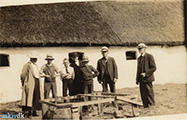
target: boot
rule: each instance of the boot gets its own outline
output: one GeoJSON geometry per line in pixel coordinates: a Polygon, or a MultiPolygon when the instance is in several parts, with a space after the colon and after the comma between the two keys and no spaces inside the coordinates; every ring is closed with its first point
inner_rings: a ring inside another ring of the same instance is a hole
{"type": "Polygon", "coordinates": [[[38,116],[36,112],[36,110],[34,110],[32,114],[32,116],[38,116]]]}
{"type": "Polygon", "coordinates": [[[29,111],[27,115],[28,118],[31,118],[31,111],[29,111]]]}

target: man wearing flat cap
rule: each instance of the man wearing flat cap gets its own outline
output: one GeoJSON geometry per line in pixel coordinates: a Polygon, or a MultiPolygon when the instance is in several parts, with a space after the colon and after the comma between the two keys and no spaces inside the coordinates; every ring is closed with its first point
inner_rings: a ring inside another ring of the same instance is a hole
{"type": "Polygon", "coordinates": [[[94,90],[93,85],[93,78],[97,77],[99,74],[99,73],[92,65],[88,65],[89,60],[87,56],[83,56],[82,60],[82,64],[80,68],[82,77],[81,77],[83,81],[83,85],[84,87],[83,86],[84,92],[84,94],[89,94],[93,93],[93,88],[94,90]]]}
{"type": "Polygon", "coordinates": [[[115,92],[115,82],[117,81],[118,77],[118,71],[116,63],[114,59],[114,58],[108,56],[109,49],[108,51],[108,49],[105,45],[103,48],[102,46],[101,52],[103,57],[102,58],[98,60],[97,65],[97,69],[99,72],[100,73],[98,77],[98,81],[101,85],[102,83],[103,92],[108,92],[108,84],[110,88],[111,93],[112,92],[115,92]]]}
{"type": "Polygon", "coordinates": [[[52,55],[48,54],[47,53],[47,57],[45,59],[47,62],[47,64],[46,64],[41,67],[40,72],[41,77],[42,77],[46,78],[44,80],[44,97],[45,99],[49,98],[49,95],[51,89],[52,91],[52,97],[55,98],[57,94],[56,81],[56,77],[60,76],[59,75],[59,71],[55,64],[52,63],[52,62],[54,59],[52,55]]]}
{"type": "Polygon", "coordinates": [[[142,99],[144,108],[148,108],[155,105],[154,94],[153,86],[152,82],[155,80],[154,77],[154,73],[156,70],[156,66],[154,58],[151,54],[145,52],[147,47],[144,43],[140,43],[138,46],[138,50],[140,54],[139,58],[138,56],[137,71],[136,83],[138,86],[138,84],[140,85],[140,89],[141,99],[142,99]]]}
{"type": "Polygon", "coordinates": [[[29,118],[32,116],[30,115],[37,116],[36,110],[41,110],[41,103],[38,101],[41,99],[43,99],[43,94],[41,84],[39,73],[38,67],[36,63],[37,63],[38,55],[39,54],[35,51],[31,51],[28,55],[28,56],[30,59],[30,61],[26,63],[23,67],[21,74],[21,78],[22,88],[22,96],[21,100],[22,110],[25,115],[29,118]],[[30,112],[33,111],[32,113],[30,112]]]}

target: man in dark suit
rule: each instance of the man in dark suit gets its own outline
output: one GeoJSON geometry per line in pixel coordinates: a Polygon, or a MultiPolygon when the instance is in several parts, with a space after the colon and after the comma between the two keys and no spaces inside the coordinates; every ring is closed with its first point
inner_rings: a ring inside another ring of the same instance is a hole
{"type": "Polygon", "coordinates": [[[97,69],[99,72],[100,73],[98,77],[98,81],[101,85],[102,83],[103,92],[108,92],[108,85],[109,83],[110,90],[111,92],[115,92],[115,82],[117,82],[118,76],[118,72],[116,63],[114,59],[114,58],[108,56],[108,48],[104,46],[103,48],[102,46],[101,52],[103,56],[102,58],[98,60],[97,65],[97,69]]]}
{"type": "Polygon", "coordinates": [[[137,70],[136,84],[138,85],[139,83],[140,87],[140,90],[141,98],[143,102],[144,108],[151,107],[149,106],[155,105],[154,96],[154,92],[152,83],[155,79],[154,78],[154,74],[153,74],[156,70],[156,66],[154,58],[151,54],[145,52],[147,47],[144,43],[140,43],[138,46],[138,50],[140,54],[140,57],[138,57],[137,70]]]}
{"type": "Polygon", "coordinates": [[[74,69],[75,77],[73,81],[73,91],[72,95],[83,94],[84,92],[83,86],[83,82],[81,78],[82,77],[81,74],[80,65],[79,54],[77,52],[73,52],[73,54],[72,52],[70,56],[69,54],[70,62],[71,63],[70,66],[74,69]]]}

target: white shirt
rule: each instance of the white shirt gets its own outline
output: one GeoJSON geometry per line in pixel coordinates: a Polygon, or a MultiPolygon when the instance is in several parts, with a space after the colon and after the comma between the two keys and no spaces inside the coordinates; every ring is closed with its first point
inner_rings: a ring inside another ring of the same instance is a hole
{"type": "Polygon", "coordinates": [[[139,54],[139,57],[143,56],[144,57],[145,56],[145,52],[141,54],[139,54]]]}
{"type": "Polygon", "coordinates": [[[32,63],[31,64],[31,65],[33,69],[33,73],[35,78],[39,78],[39,70],[37,65],[32,63]]]}
{"type": "Polygon", "coordinates": [[[74,69],[73,68],[68,66],[67,69],[69,73],[66,72],[66,67],[64,65],[61,70],[61,76],[62,80],[65,79],[74,79],[75,77],[74,69]]]}
{"type": "Polygon", "coordinates": [[[141,56],[145,56],[145,52],[141,54],[143,55],[141,56]]]}

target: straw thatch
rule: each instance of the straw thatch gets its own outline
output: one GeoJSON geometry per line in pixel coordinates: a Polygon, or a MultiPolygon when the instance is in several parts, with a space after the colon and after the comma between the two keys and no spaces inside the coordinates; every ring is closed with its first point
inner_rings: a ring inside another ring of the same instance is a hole
{"type": "Polygon", "coordinates": [[[2,38],[1,43],[5,44],[18,45],[22,46],[23,45],[39,46],[52,45],[94,45],[99,44],[122,45],[122,43],[114,32],[94,9],[87,3],[64,3],[66,4],[37,5],[21,6],[9,7],[1,8],[2,28],[2,38]]]}
{"type": "Polygon", "coordinates": [[[140,42],[144,42],[151,45],[184,45],[184,28],[183,5],[183,1],[158,2],[160,1],[152,2],[136,2],[126,1],[120,2],[114,1],[106,2],[102,2],[81,2],[50,4],[33,5],[17,6],[1,7],[0,22],[1,27],[0,30],[0,40],[1,46],[63,46],[67,45],[71,46],[90,45],[106,45],[129,46],[136,45],[140,42]]]}
{"type": "Polygon", "coordinates": [[[182,0],[165,1],[161,0],[146,0],[142,1],[134,0],[136,1],[130,0],[126,1],[128,2],[121,1],[117,2],[116,1],[104,2],[92,2],[91,5],[93,5],[95,9],[111,27],[116,33],[122,41],[123,41],[124,45],[136,45],[137,43],[144,42],[151,45],[179,45],[184,44],[185,39],[184,32],[184,4],[182,0]]]}

